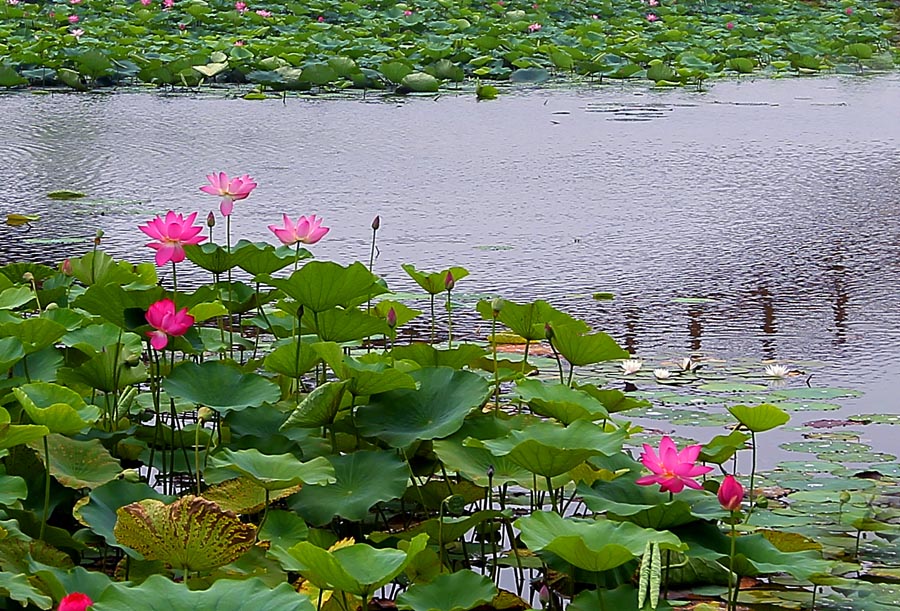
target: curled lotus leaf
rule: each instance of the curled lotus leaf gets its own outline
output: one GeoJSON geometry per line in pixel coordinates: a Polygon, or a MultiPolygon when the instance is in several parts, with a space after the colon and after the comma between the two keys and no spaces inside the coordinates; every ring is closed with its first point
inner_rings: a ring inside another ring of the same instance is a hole
{"type": "Polygon", "coordinates": [[[256,527],[242,522],[233,512],[223,510],[213,502],[189,494],[168,505],[152,498],[127,505],[117,510],[117,521],[114,532],[118,542],[137,551],[148,560],[159,560],[172,567],[192,571],[208,571],[234,561],[253,546],[256,539],[256,527]]]}

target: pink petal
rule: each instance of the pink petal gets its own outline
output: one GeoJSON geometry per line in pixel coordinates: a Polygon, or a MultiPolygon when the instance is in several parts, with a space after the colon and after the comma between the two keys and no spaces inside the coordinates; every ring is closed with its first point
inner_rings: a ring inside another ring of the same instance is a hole
{"type": "Polygon", "coordinates": [[[155,258],[157,266],[162,266],[172,260],[176,249],[174,245],[170,244],[163,244],[158,248],[155,258]]]}
{"type": "Polygon", "coordinates": [[[152,347],[157,350],[161,350],[165,348],[168,342],[168,336],[164,332],[160,331],[153,331],[151,332],[147,332],[147,334],[150,338],[150,342],[152,347]]]}
{"type": "Polygon", "coordinates": [[[233,205],[233,201],[228,198],[224,198],[220,203],[220,211],[223,216],[229,216],[232,214],[234,206],[233,205]]]}

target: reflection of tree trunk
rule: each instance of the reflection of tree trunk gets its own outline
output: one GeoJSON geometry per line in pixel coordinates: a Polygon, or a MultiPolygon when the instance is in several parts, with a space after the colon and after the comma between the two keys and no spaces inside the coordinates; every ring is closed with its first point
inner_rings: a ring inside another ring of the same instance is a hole
{"type": "Polygon", "coordinates": [[[763,335],[761,339],[762,351],[765,358],[770,359],[774,359],[778,357],[775,337],[777,334],[777,327],[775,318],[774,297],[766,285],[761,282],[757,289],[753,290],[750,294],[758,298],[761,304],[763,313],[763,322],[761,328],[763,335]]]}
{"type": "Polygon", "coordinates": [[[850,300],[850,296],[845,284],[847,268],[842,264],[842,244],[838,240],[835,244],[836,251],[833,262],[826,267],[827,271],[832,273],[833,298],[832,305],[835,336],[835,344],[841,345],[847,342],[847,306],[850,300]]]}
{"type": "Polygon", "coordinates": [[[695,306],[690,307],[688,310],[689,323],[688,328],[689,335],[691,339],[689,343],[690,350],[695,351],[700,351],[701,349],[702,326],[701,317],[703,310],[702,306],[695,306]]]}
{"type": "Polygon", "coordinates": [[[624,339],[624,347],[629,353],[634,354],[637,352],[638,343],[637,334],[637,325],[639,318],[639,310],[636,308],[629,308],[624,311],[625,326],[624,339]]]}

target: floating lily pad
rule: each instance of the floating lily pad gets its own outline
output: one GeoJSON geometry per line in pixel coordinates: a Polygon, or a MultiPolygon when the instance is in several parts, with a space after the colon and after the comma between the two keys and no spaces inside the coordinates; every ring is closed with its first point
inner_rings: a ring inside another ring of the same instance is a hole
{"type": "Polygon", "coordinates": [[[743,393],[750,392],[763,391],[768,388],[763,385],[749,383],[735,382],[713,382],[700,385],[698,389],[703,391],[710,392],[743,393]]]}
{"type": "Polygon", "coordinates": [[[66,200],[77,199],[85,197],[87,195],[85,193],[73,190],[61,189],[62,190],[57,190],[47,193],[47,197],[51,199],[60,200],[66,200]]]}
{"type": "Polygon", "coordinates": [[[844,388],[797,388],[791,389],[776,390],[772,392],[773,395],[790,399],[800,399],[819,400],[826,401],[830,399],[850,397],[858,397],[863,395],[862,391],[844,388]]]}

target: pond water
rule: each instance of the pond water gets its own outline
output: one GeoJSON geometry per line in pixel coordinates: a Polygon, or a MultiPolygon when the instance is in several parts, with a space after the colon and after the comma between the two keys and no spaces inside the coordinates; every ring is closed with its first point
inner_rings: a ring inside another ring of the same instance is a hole
{"type": "MultiPolygon", "coordinates": [[[[399,264],[407,261],[427,270],[462,264],[472,275],[458,283],[462,317],[479,295],[545,299],[610,333],[625,346],[643,356],[701,354],[714,357],[816,361],[814,381],[850,385],[867,393],[830,417],[862,412],[900,412],[895,399],[900,383],[900,75],[716,82],[707,92],[657,91],[610,85],[574,90],[526,90],[478,104],[472,94],[413,98],[295,99],[251,102],[215,94],[104,93],[2,96],[0,102],[5,184],[0,211],[42,215],[32,229],[2,227],[0,262],[27,258],[50,261],[87,250],[89,244],[48,244],[49,239],[92,237],[96,228],[105,230],[104,247],[111,254],[149,261],[152,255],[136,225],[170,208],[207,214],[218,202],[198,190],[208,172],[251,173],[261,186],[235,209],[233,234],[244,239],[275,241],[265,225],[278,222],[281,214],[319,213],[333,230],[312,249],[317,256],[344,262],[368,259],[372,218],[381,215],[376,269],[397,291],[414,289],[399,264]],[[85,191],[89,198],[72,202],[50,201],[45,193],[62,188],[85,191]],[[594,301],[596,291],[614,292],[615,301],[594,301]]],[[[889,426],[865,430],[881,449],[891,449],[889,426]]],[[[466,326],[483,337],[488,327],[470,315],[466,326]]]]}

